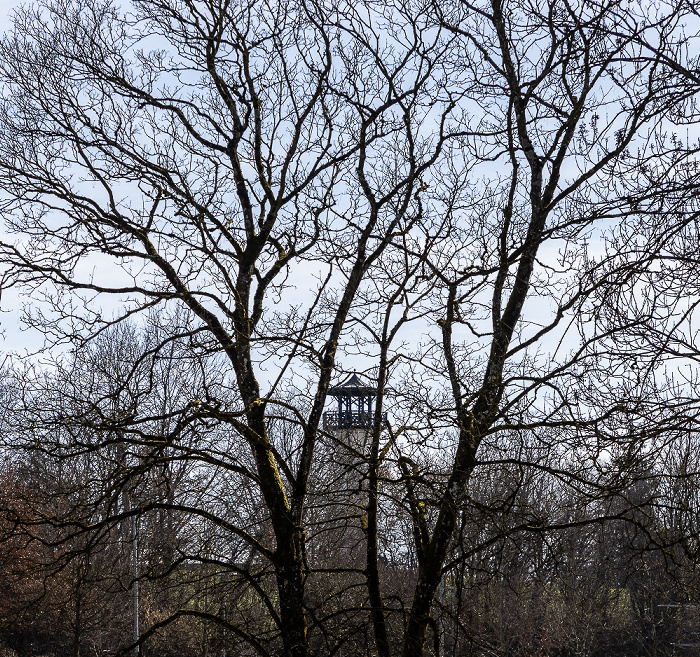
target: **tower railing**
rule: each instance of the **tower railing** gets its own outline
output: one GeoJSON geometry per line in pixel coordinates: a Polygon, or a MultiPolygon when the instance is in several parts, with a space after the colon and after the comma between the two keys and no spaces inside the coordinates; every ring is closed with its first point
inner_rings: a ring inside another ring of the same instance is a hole
{"type": "MultiPolygon", "coordinates": [[[[357,428],[368,429],[372,427],[374,421],[375,413],[352,411],[345,411],[341,412],[325,412],[323,415],[323,423],[324,429],[335,429],[344,428],[348,429],[357,428]]],[[[387,419],[387,413],[385,412],[381,414],[381,423],[385,423],[387,419]]]]}

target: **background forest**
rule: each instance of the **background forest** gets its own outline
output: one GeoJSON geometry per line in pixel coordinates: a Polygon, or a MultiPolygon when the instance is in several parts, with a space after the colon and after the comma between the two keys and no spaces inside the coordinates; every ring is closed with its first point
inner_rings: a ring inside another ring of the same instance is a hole
{"type": "Polygon", "coordinates": [[[0,46],[0,289],[39,346],[6,352],[0,373],[0,634],[7,655],[189,655],[568,657],[694,655],[700,644],[700,457],[699,418],[700,186],[700,15],[692,2],[580,0],[339,0],[37,0],[17,10],[0,46]],[[346,426],[334,415],[339,387],[355,372],[371,402],[346,426]]]}

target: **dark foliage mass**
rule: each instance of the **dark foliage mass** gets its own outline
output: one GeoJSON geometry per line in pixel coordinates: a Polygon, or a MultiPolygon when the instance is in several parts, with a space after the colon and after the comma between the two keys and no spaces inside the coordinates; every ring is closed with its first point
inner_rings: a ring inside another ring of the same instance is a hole
{"type": "Polygon", "coordinates": [[[699,236],[700,16],[692,3],[619,1],[319,0],[38,0],[17,11],[0,44],[0,286],[24,295],[22,320],[44,346],[6,355],[0,379],[0,635],[7,655],[152,655],[576,657],[693,655],[700,643],[698,370],[699,236]],[[357,371],[366,403],[350,406],[337,387],[357,371]]]}

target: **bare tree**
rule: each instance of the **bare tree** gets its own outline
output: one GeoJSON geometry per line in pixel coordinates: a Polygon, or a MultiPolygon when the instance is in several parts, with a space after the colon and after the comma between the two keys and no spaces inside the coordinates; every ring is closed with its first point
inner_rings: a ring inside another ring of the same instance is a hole
{"type": "MultiPolygon", "coordinates": [[[[210,517],[220,528],[246,542],[274,571],[277,604],[267,607],[288,655],[306,655],[308,644],[304,600],[304,505],[320,420],[346,318],[363,277],[396,234],[406,232],[422,211],[416,195],[422,174],[437,158],[445,139],[445,118],[457,100],[441,89],[437,71],[446,40],[422,19],[406,32],[407,17],[386,35],[389,17],[348,8],[345,14],[314,4],[136,3],[129,14],[102,3],[60,3],[41,4],[17,13],[14,31],[3,41],[5,95],[3,173],[8,227],[22,238],[3,245],[4,284],[45,286],[47,304],[26,314],[29,323],[42,328],[51,342],[79,344],[111,325],[161,303],[188,311],[165,340],[187,340],[195,353],[220,352],[228,357],[235,394],[224,400],[211,391],[185,405],[165,441],[177,441],[184,426],[209,422],[225,422],[240,443],[218,457],[222,468],[254,481],[273,533],[264,538],[217,515],[210,517]],[[281,403],[278,393],[286,371],[313,375],[312,400],[293,459],[283,460],[267,432],[266,417],[281,403]],[[290,276],[293,266],[320,278],[307,299],[295,300],[290,276]],[[110,295],[121,304],[113,316],[100,304],[110,295]],[[237,461],[244,443],[255,465],[237,461]],[[422,124],[437,120],[438,130],[422,135],[422,124]],[[92,256],[99,263],[92,273],[82,269],[92,256]],[[259,379],[274,358],[270,381],[259,379]],[[385,24],[375,29],[372,16],[385,24]]],[[[105,448],[113,430],[139,438],[143,416],[102,416],[105,448]]],[[[262,655],[274,649],[242,626],[230,623],[230,629],[262,655]]],[[[194,515],[210,515],[198,505],[194,515]]]]}

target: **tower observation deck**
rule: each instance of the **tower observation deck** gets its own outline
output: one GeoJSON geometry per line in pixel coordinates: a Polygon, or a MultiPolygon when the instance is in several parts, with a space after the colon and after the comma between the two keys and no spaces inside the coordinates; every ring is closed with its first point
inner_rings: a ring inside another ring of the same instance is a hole
{"type": "MultiPolygon", "coordinates": [[[[337,410],[324,413],[323,418],[324,430],[337,430],[341,429],[350,430],[370,430],[376,417],[373,407],[377,392],[377,388],[365,384],[355,372],[346,381],[330,389],[328,394],[337,400],[337,410]]],[[[381,422],[386,422],[386,413],[382,413],[381,422]]]]}

